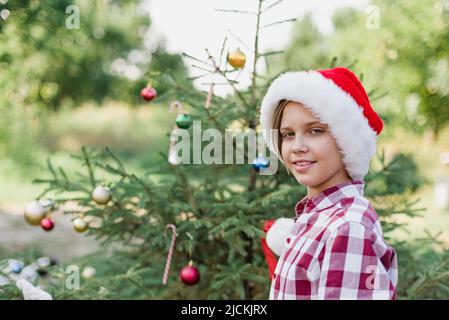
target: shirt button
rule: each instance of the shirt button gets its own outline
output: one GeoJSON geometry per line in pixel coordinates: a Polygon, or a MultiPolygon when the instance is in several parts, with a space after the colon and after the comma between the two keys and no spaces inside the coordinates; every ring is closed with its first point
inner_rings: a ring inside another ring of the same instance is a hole
{"type": "Polygon", "coordinates": [[[286,239],[287,244],[290,243],[291,239],[289,238],[286,239]]]}

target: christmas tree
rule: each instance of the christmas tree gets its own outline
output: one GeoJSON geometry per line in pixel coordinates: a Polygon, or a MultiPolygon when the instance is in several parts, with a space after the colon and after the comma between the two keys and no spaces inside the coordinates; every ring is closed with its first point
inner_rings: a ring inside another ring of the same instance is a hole
{"type": "MultiPolygon", "coordinates": [[[[208,51],[206,60],[184,54],[202,74],[190,80],[206,77],[212,79],[206,92],[196,91],[172,74],[162,70],[157,82],[169,89],[161,98],[157,96],[157,87],[150,84],[140,92],[145,100],[167,104],[177,115],[173,128],[166,128],[171,142],[166,150],[158,150],[165,166],[151,168],[143,175],[137,175],[127,170],[125,161],[120,159],[109,149],[83,148],[81,154],[75,156],[84,170],[75,176],[68,176],[63,169],[48,161],[49,178],[34,180],[46,187],[27,210],[28,222],[42,226],[46,231],[52,228],[52,212],[62,212],[73,217],[74,230],[96,238],[105,246],[98,254],[79,258],[66,265],[93,266],[97,270],[95,275],[85,276],[78,288],[67,286],[67,266],[47,266],[52,280],[43,281],[45,289],[57,299],[267,299],[270,285],[269,273],[262,252],[260,240],[264,235],[262,228],[264,221],[294,215],[294,204],[306,194],[306,188],[300,185],[281,167],[269,174],[269,170],[277,160],[269,156],[265,148],[255,148],[260,103],[267,87],[279,74],[262,73],[258,68],[258,62],[263,59],[268,64],[271,56],[282,52],[260,52],[259,43],[260,29],[294,19],[281,20],[261,25],[265,12],[282,2],[257,0],[257,11],[222,10],[230,13],[255,15],[253,51],[247,51],[228,47],[225,38],[219,55],[215,57],[208,51]],[[238,77],[242,69],[251,73],[251,84],[243,90],[238,87],[238,77]],[[225,83],[235,91],[225,98],[214,95],[214,86],[225,83]],[[214,129],[196,139],[195,130],[205,131],[214,129]],[[180,139],[189,143],[180,148],[180,139]],[[246,58],[251,55],[252,64],[248,65],[246,58]]],[[[415,201],[409,197],[421,180],[411,158],[400,154],[389,161],[380,153],[366,179],[365,194],[381,217],[386,237],[398,252],[400,266],[399,297],[419,297],[419,292],[428,286],[441,286],[443,264],[423,275],[410,245],[396,241],[388,236],[391,231],[404,226],[396,222],[395,215],[406,214],[412,216],[416,215],[415,201]]],[[[12,285],[5,285],[0,294],[10,298],[20,298],[19,291],[12,285]]],[[[330,58],[321,68],[333,67],[337,61],[330,58]]]]}

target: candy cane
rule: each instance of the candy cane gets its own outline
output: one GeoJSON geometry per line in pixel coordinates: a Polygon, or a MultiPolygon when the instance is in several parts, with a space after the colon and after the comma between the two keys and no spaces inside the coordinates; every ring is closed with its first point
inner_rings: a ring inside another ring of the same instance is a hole
{"type": "Polygon", "coordinates": [[[173,233],[171,244],[169,250],[167,257],[162,283],[164,285],[166,285],[172,256],[176,240],[176,229],[175,225],[171,224],[169,224],[165,227],[171,229],[173,233]]]}

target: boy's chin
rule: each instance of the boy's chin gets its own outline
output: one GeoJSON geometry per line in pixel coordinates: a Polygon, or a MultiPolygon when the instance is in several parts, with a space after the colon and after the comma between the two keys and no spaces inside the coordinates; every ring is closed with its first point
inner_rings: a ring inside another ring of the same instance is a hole
{"type": "Polygon", "coordinates": [[[298,183],[307,187],[311,187],[311,186],[315,185],[314,180],[313,182],[314,179],[310,177],[306,177],[308,176],[306,175],[295,174],[294,176],[298,183]]]}
{"type": "Polygon", "coordinates": [[[316,178],[318,177],[313,177],[306,174],[295,174],[294,176],[298,183],[304,186],[308,187],[312,187],[320,185],[321,182],[322,184],[322,179],[316,178]]]}

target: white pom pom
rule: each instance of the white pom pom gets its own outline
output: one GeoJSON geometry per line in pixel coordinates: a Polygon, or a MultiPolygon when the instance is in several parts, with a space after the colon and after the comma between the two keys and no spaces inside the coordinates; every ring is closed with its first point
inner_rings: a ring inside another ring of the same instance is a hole
{"type": "Polygon", "coordinates": [[[34,286],[28,281],[24,279],[21,279],[16,282],[17,289],[18,288],[21,290],[24,297],[24,300],[52,300],[52,296],[48,293],[39,288],[34,286]]]}
{"type": "Polygon", "coordinates": [[[278,218],[274,223],[268,231],[266,235],[266,241],[269,248],[279,257],[284,247],[286,243],[286,239],[294,225],[294,220],[289,218],[278,218]]]}

